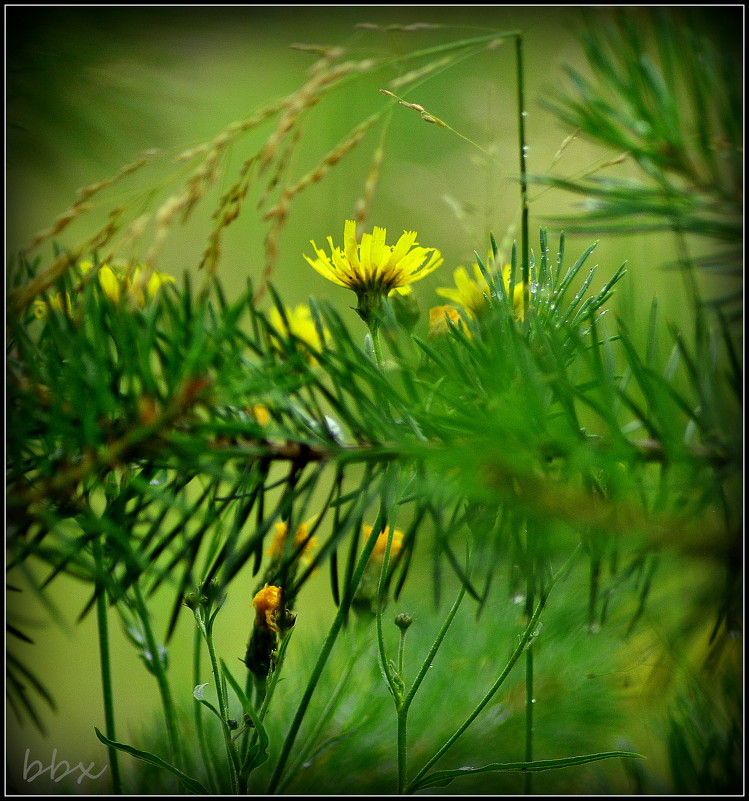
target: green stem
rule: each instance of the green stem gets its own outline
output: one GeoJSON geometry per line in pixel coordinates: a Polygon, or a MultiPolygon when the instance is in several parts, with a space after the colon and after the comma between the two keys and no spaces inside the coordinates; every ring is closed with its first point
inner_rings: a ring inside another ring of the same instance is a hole
{"type": "Polygon", "coordinates": [[[379,325],[375,323],[369,326],[372,339],[375,357],[378,367],[382,368],[383,362],[379,332],[379,325]]]}
{"type": "Polygon", "coordinates": [[[419,772],[405,790],[411,793],[433,765],[446,753],[478,716],[502,685],[531,640],[538,623],[539,618],[553,587],[560,577],[565,574],[572,563],[580,546],[578,545],[575,549],[565,565],[551,581],[548,590],[537,606],[507,664],[501,674],[481,701],[465,721],[419,772]]]}
{"type": "Polygon", "coordinates": [[[417,692],[429,669],[433,665],[433,660],[453,621],[466,591],[466,585],[463,584],[456,599],[441,628],[426,658],[423,662],[420,670],[410,689],[398,709],[398,794],[406,793],[407,718],[409,710],[417,692]]]}
{"type": "Polygon", "coordinates": [[[227,699],[223,690],[223,681],[222,676],[216,655],[212,635],[212,622],[204,623],[198,616],[205,613],[201,610],[196,616],[208,649],[212,672],[216,686],[221,722],[221,726],[230,767],[232,786],[234,794],[239,794],[239,761],[237,752],[231,738],[231,734],[228,725],[229,713],[227,699]]]}
{"type": "Polygon", "coordinates": [[[404,659],[405,647],[405,641],[407,630],[405,629],[400,629],[400,634],[398,650],[398,661],[397,665],[398,673],[403,678],[404,659]]]}
{"type": "Polygon", "coordinates": [[[543,604],[539,603],[533,616],[527,625],[521,637],[506,666],[498,678],[484,697],[464,722],[413,779],[407,791],[414,787],[418,782],[439,759],[446,753],[472,723],[499,689],[522,654],[531,637],[543,607],[543,604]]]}
{"type": "MultiPolygon", "coordinates": [[[[534,700],[533,677],[533,646],[531,642],[526,651],[526,708],[525,731],[525,762],[531,762],[533,758],[533,708],[534,700]]],[[[532,612],[534,600],[534,575],[532,563],[527,578],[526,611],[529,616],[532,612]]],[[[524,794],[530,794],[532,789],[532,773],[528,770],[524,776],[524,794]]]]}
{"type": "Polygon", "coordinates": [[[357,644],[349,662],[336,687],[330,697],[319,719],[307,739],[305,746],[300,749],[285,778],[278,787],[278,794],[282,793],[307,759],[314,746],[320,742],[321,733],[338,703],[341,695],[348,682],[354,666],[360,656],[365,642],[357,644]]]}
{"type": "MultiPolygon", "coordinates": [[[[526,651],[526,711],[525,752],[525,761],[530,763],[533,759],[533,706],[534,702],[533,693],[533,648],[531,644],[526,651]]],[[[524,790],[525,794],[531,794],[532,776],[531,771],[526,771],[524,778],[524,790]]]]}
{"type": "Polygon", "coordinates": [[[410,689],[406,695],[403,702],[403,708],[407,711],[411,704],[420,686],[433,662],[434,658],[444,639],[453,621],[465,594],[466,590],[466,585],[462,584],[459,593],[438,634],[421,668],[410,689]]]}
{"type": "Polygon", "coordinates": [[[385,605],[385,595],[386,577],[388,569],[394,531],[394,526],[390,525],[389,531],[382,562],[378,584],[377,597],[377,604],[376,625],[378,648],[381,666],[394,698],[398,707],[402,699],[402,685],[399,687],[394,678],[391,667],[387,659],[384,643],[382,624],[382,612],[385,605]]]}
{"type": "MultiPolygon", "coordinates": [[[[103,575],[103,559],[101,541],[96,536],[92,541],[93,552],[97,579],[97,617],[101,675],[106,733],[109,740],[116,741],[114,711],[109,644],[106,593],[103,582],[99,577],[103,575]]],[[[122,794],[122,788],[117,749],[108,745],[110,770],[112,774],[113,793],[122,794]]]]}
{"type": "MultiPolygon", "coordinates": [[[[261,678],[248,671],[245,693],[249,703],[255,711],[263,708],[267,689],[267,677],[261,678]]],[[[260,733],[253,727],[252,729],[246,728],[243,734],[239,752],[241,756],[240,762],[242,766],[242,776],[246,771],[246,767],[248,763],[249,754],[256,743],[260,733]]]]}
{"type": "Polygon", "coordinates": [[[266,690],[258,714],[260,721],[264,722],[274,693],[279,682],[282,669],[285,659],[290,639],[293,633],[293,629],[289,629],[284,634],[278,650],[278,655],[270,677],[270,681],[266,682],[266,690]]]}
{"type": "Polygon", "coordinates": [[[397,793],[400,795],[405,792],[406,784],[407,756],[407,732],[408,710],[402,708],[398,710],[397,721],[397,793]]]}
{"type": "Polygon", "coordinates": [[[304,693],[291,724],[269,784],[268,794],[273,794],[280,783],[282,773],[318,682],[343,624],[348,615],[355,591],[361,580],[365,568],[373,550],[378,536],[384,529],[385,522],[384,513],[381,507],[377,520],[360,556],[350,584],[341,602],[338,611],[324,642],[304,693]]]}
{"type": "Polygon", "coordinates": [[[517,91],[518,107],[518,126],[520,170],[521,204],[521,234],[522,278],[525,289],[524,298],[524,311],[527,311],[528,292],[530,277],[529,250],[529,241],[527,159],[527,151],[525,121],[527,113],[525,109],[524,74],[522,42],[522,35],[518,33],[515,37],[516,51],[517,91]]]}
{"type": "Polygon", "coordinates": [[[161,697],[171,754],[175,765],[181,769],[183,765],[182,752],[175,708],[166,674],[162,664],[160,653],[151,622],[150,616],[142,596],[138,582],[133,582],[133,588],[136,610],[142,624],[147,647],[151,655],[151,664],[158,686],[161,697]]]}
{"type": "Polygon", "coordinates": [[[386,579],[395,527],[391,524],[383,558],[378,585],[376,622],[379,656],[382,670],[388,683],[395,702],[397,721],[397,793],[402,794],[405,786],[406,778],[407,734],[407,721],[408,709],[404,702],[403,691],[404,687],[403,676],[403,649],[405,634],[405,630],[400,631],[398,666],[397,675],[394,676],[386,655],[382,627],[382,611],[385,603],[386,579]]]}
{"type": "MultiPolygon", "coordinates": [[[[242,763],[245,763],[250,747],[250,729],[246,727],[241,740],[240,753],[242,756],[242,763]]],[[[253,691],[255,687],[255,678],[253,673],[248,670],[245,685],[245,694],[249,703],[253,703],[253,691]]]]}
{"type": "MultiPolygon", "coordinates": [[[[210,756],[207,744],[205,731],[202,714],[203,705],[197,699],[194,701],[195,723],[199,746],[202,758],[205,765],[209,783],[214,788],[218,788],[217,782],[214,770],[213,761],[210,756]]],[[[199,627],[196,627],[195,634],[195,640],[193,650],[193,686],[198,686],[201,682],[201,631],[199,627]]]]}

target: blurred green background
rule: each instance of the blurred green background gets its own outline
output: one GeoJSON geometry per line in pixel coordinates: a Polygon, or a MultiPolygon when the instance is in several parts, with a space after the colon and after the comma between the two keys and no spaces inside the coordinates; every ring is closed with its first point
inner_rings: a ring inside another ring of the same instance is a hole
{"type": "MultiPolygon", "coordinates": [[[[161,152],[152,165],[98,197],[90,218],[101,219],[113,205],[135,199],[143,210],[159,203],[144,190],[174,173],[174,158],[182,149],[213,138],[223,127],[298,89],[316,56],[290,47],[295,41],[344,46],[353,59],[384,53],[394,56],[441,42],[497,31],[523,30],[525,38],[530,173],[546,173],[570,133],[536,102],[564,87],[563,64],[586,70],[575,32],[583,10],[573,7],[379,7],[7,8],[7,255],[10,260],[75,199],[76,189],[108,178],[150,147],[161,152]],[[362,21],[382,25],[430,22],[446,28],[410,32],[357,29],[362,21]]],[[[512,47],[507,44],[457,64],[406,95],[484,149],[480,150],[444,128],[425,124],[414,112],[397,107],[387,132],[383,171],[366,224],[387,226],[390,241],[404,229],[418,231],[420,244],[442,250],[446,264],[417,287],[423,311],[440,302],[433,288],[452,285],[452,270],[486,250],[490,231],[500,240],[518,235],[519,205],[515,74],[512,47]]],[[[103,721],[94,617],[74,624],[88,593],[69,578],[60,578],[51,597],[65,625],[52,624],[48,611],[28,598],[19,610],[30,625],[36,645],[20,648],[54,692],[58,711],[47,719],[48,737],[9,719],[10,772],[22,770],[25,751],[46,763],[55,747],[59,758],[104,764],[105,752],[92,733],[103,721]]],[[[349,307],[353,298],[312,271],[301,256],[330,234],[337,243],[361,193],[381,129],[378,125],[324,180],[296,198],[282,236],[272,281],[290,305],[313,295],[349,307]]],[[[660,265],[676,256],[669,236],[603,237],[589,264],[600,264],[595,290],[626,260],[630,270],[611,305],[626,313],[632,331],[646,320],[651,298],[658,294],[664,315],[681,323],[686,303],[680,278],[660,265]]],[[[354,125],[389,102],[377,91],[399,73],[397,63],[390,72],[365,77],[333,92],[313,111],[289,170],[297,178],[316,164],[354,125]]],[[[196,270],[218,198],[233,180],[244,159],[272,129],[268,125],[239,143],[221,165],[219,180],[185,226],[176,226],[163,249],[158,268],[176,275],[196,270]]],[[[113,621],[113,653],[120,740],[136,741],[151,727],[158,700],[156,686],[113,621]]],[[[227,231],[218,273],[229,295],[263,273],[266,225],[251,196],[240,218],[227,231]]],[[[217,640],[228,662],[242,655],[251,620],[249,604],[253,578],[240,576],[220,618],[217,640]]],[[[316,638],[332,617],[326,576],[316,576],[305,589],[306,602],[293,648],[305,654],[305,629],[316,638]]],[[[176,696],[189,703],[192,687],[189,664],[193,633],[183,620],[169,648],[176,696]]],[[[574,175],[613,155],[579,139],[569,143],[554,166],[556,174],[574,175]]],[[[531,245],[548,216],[575,210],[578,199],[531,188],[531,245]]],[[[65,247],[86,233],[87,215],[58,240],[65,247]]],[[[568,244],[569,257],[575,258],[591,240],[574,236],[568,244]]],[[[634,168],[626,162],[610,169],[610,174],[634,177],[634,168]]],[[[38,250],[45,265],[52,257],[49,241],[38,250]]],[[[78,792],[97,792],[96,783],[81,783],[78,792]]],[[[598,7],[588,13],[606,15],[612,10],[598,7]]],[[[551,244],[555,249],[558,234],[552,227],[551,244]]]]}

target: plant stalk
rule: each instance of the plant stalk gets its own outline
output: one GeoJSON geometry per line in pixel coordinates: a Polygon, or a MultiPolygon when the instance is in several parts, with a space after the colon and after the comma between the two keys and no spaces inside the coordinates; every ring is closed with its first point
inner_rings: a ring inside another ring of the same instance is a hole
{"type": "Polygon", "coordinates": [[[551,591],[556,582],[565,574],[572,563],[580,546],[578,545],[573,552],[563,567],[550,582],[548,590],[537,604],[535,609],[504,669],[490,689],[464,722],[417,774],[407,787],[405,792],[409,793],[415,790],[419,782],[427,773],[432,766],[446,753],[478,716],[501,686],[531,641],[541,614],[551,591]]]}
{"type": "Polygon", "coordinates": [[[527,310],[530,281],[528,185],[527,172],[527,151],[525,121],[527,114],[525,107],[524,72],[522,38],[522,34],[517,34],[515,38],[517,83],[519,156],[520,165],[521,215],[521,237],[522,279],[525,290],[523,295],[524,315],[527,310]]]}
{"type": "MultiPolygon", "coordinates": [[[[194,701],[195,713],[195,723],[200,751],[206,770],[208,776],[209,784],[216,789],[218,788],[213,767],[213,762],[210,757],[207,744],[205,730],[203,724],[202,709],[203,705],[197,700],[194,701]]],[[[199,627],[195,628],[195,640],[193,648],[193,685],[196,686],[201,683],[201,661],[200,657],[201,647],[201,632],[199,627]]]]}
{"type": "Polygon", "coordinates": [[[397,795],[404,794],[406,787],[407,753],[407,733],[408,709],[402,707],[398,710],[397,719],[397,795]]]}
{"type": "MultiPolygon", "coordinates": [[[[97,578],[97,601],[96,606],[102,688],[106,733],[109,740],[116,741],[115,724],[108,628],[106,591],[102,581],[99,577],[103,574],[103,562],[101,540],[96,536],[92,541],[93,553],[97,578]]],[[[117,750],[113,746],[108,746],[110,768],[112,777],[113,794],[122,794],[121,778],[117,750]]]]}
{"type": "Polygon", "coordinates": [[[183,764],[182,752],[176,713],[167,677],[162,665],[158,645],[153,630],[150,617],[141,592],[138,581],[134,581],[133,588],[136,610],[142,624],[147,647],[151,655],[151,661],[161,697],[171,754],[175,765],[182,770],[183,764]]]}
{"type": "MultiPolygon", "coordinates": [[[[222,676],[216,655],[212,635],[212,624],[209,620],[207,623],[199,619],[198,623],[207,645],[213,675],[216,686],[224,740],[231,772],[232,789],[235,795],[239,793],[239,764],[238,757],[228,726],[229,713],[227,700],[223,690],[222,676]]],[[[201,610],[201,614],[206,614],[201,610]]]]}
{"type": "MultiPolygon", "coordinates": [[[[535,702],[533,684],[534,675],[533,664],[533,645],[531,641],[525,653],[526,667],[526,688],[525,749],[525,761],[530,763],[533,759],[533,706],[535,702]]],[[[532,563],[527,578],[526,614],[532,616],[534,597],[534,574],[532,563]]],[[[526,772],[524,776],[524,794],[530,794],[532,790],[532,772],[526,772]]]]}
{"type": "Polygon", "coordinates": [[[379,335],[379,324],[375,322],[369,326],[370,333],[371,333],[375,357],[377,365],[381,369],[383,365],[383,361],[380,338],[379,335]]]}
{"type": "MultiPolygon", "coordinates": [[[[533,647],[531,644],[526,651],[526,709],[525,732],[525,762],[532,762],[533,758],[533,705],[535,702],[533,696],[533,647]]],[[[524,776],[524,794],[530,794],[532,790],[532,776],[531,772],[527,771],[524,776]]]]}

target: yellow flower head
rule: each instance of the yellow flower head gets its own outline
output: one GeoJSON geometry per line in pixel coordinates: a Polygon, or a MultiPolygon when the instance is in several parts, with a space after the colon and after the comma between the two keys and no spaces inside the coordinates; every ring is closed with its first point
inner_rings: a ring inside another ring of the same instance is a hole
{"type": "Polygon", "coordinates": [[[49,302],[38,300],[34,301],[33,306],[33,312],[36,318],[44,318],[47,314],[50,307],[56,311],[65,313],[68,317],[72,315],[72,305],[69,293],[57,293],[49,298],[49,302]]]}
{"type": "Polygon", "coordinates": [[[101,266],[98,272],[99,283],[103,291],[111,301],[115,304],[119,302],[122,294],[122,281],[120,276],[118,276],[112,268],[105,264],[101,266]]]}
{"type": "MultiPolygon", "coordinates": [[[[474,278],[470,277],[464,266],[459,266],[454,272],[455,288],[440,288],[436,290],[437,294],[461,305],[469,316],[475,319],[480,316],[487,307],[491,291],[490,287],[478,264],[474,262],[473,266],[474,278]]],[[[524,320],[524,283],[515,283],[512,297],[515,320],[524,320]]],[[[511,265],[505,264],[501,271],[501,275],[505,292],[510,293],[511,265]]],[[[488,271],[498,276],[493,267],[493,259],[489,258],[487,262],[488,271]]]]}
{"type": "MultiPolygon", "coordinates": [[[[298,526],[291,545],[289,551],[295,550],[300,547],[305,543],[300,554],[300,562],[304,565],[308,565],[312,559],[312,552],[317,545],[317,538],[313,536],[309,539],[309,526],[311,521],[308,521],[298,526]]],[[[274,538],[266,554],[272,557],[280,557],[284,555],[285,550],[288,537],[288,527],[286,523],[282,522],[276,524],[274,538]]]]}
{"type": "Polygon", "coordinates": [[[280,632],[276,619],[282,604],[282,588],[267,584],[255,595],[251,604],[256,609],[256,624],[264,627],[276,632],[280,632]]]}
{"type": "Polygon", "coordinates": [[[174,277],[169,274],[150,269],[143,265],[138,265],[131,274],[122,275],[121,284],[138,307],[143,308],[150,301],[154,299],[158,292],[165,284],[174,282],[174,277]]]}
{"type": "Polygon", "coordinates": [[[267,407],[263,404],[260,403],[250,406],[250,412],[255,420],[260,426],[265,427],[270,423],[271,417],[267,407]]]}
{"type": "MultiPolygon", "coordinates": [[[[378,537],[371,555],[371,560],[383,561],[389,535],[389,526],[386,526],[384,530],[380,533],[378,537]]],[[[400,530],[394,528],[390,554],[391,558],[395,557],[399,553],[402,548],[404,535],[400,530]]],[[[365,525],[363,528],[364,533],[367,538],[372,535],[373,525],[365,525]]]]}
{"type": "Polygon", "coordinates": [[[430,273],[443,263],[443,258],[437,249],[417,246],[415,231],[404,231],[394,246],[386,245],[386,229],[375,226],[372,234],[364,233],[359,244],[356,235],[356,223],[352,220],[346,220],[344,228],[344,249],[334,246],[332,237],[328,237],[330,257],[312,241],[316,254],[316,259],[304,257],[314,269],[330,281],[350,289],[356,293],[359,300],[359,311],[366,320],[367,314],[379,304],[381,298],[396,290],[402,290],[430,273]]]}
{"type": "MultiPolygon", "coordinates": [[[[125,295],[136,305],[141,308],[154,298],[164,284],[174,282],[173,276],[149,269],[143,265],[136,266],[132,273],[119,266],[113,267],[107,264],[102,264],[96,270],[99,286],[106,297],[113,303],[118,304],[125,295]]],[[[45,317],[50,306],[71,316],[73,311],[70,295],[57,293],[47,302],[37,299],[33,304],[33,312],[36,317],[41,318],[45,317]]],[[[83,278],[95,267],[91,261],[85,260],[78,263],[78,271],[83,278]]],[[[77,293],[82,288],[80,283],[74,288],[77,293]]]]}
{"type": "MultiPolygon", "coordinates": [[[[309,346],[316,351],[322,350],[323,344],[309,307],[304,304],[299,304],[292,308],[285,308],[286,322],[276,307],[272,309],[269,315],[269,321],[276,330],[289,333],[309,346]]],[[[328,329],[323,329],[323,338],[329,338],[328,329]]],[[[316,361],[310,354],[309,359],[313,365],[316,361]]]]}
{"type": "MultiPolygon", "coordinates": [[[[174,277],[169,274],[150,269],[144,265],[137,265],[131,272],[121,266],[114,266],[104,263],[98,267],[97,274],[100,287],[109,300],[116,304],[124,296],[129,297],[138,307],[142,308],[155,297],[161,287],[165,284],[174,282],[174,277]]],[[[94,266],[91,261],[81,261],[78,266],[80,273],[85,276],[94,266]]]]}
{"type": "Polygon", "coordinates": [[[453,324],[461,327],[466,336],[470,337],[471,333],[465,327],[459,312],[454,306],[448,305],[440,305],[430,309],[429,316],[429,326],[428,335],[431,337],[436,337],[448,334],[450,330],[450,324],[447,319],[453,324]]]}

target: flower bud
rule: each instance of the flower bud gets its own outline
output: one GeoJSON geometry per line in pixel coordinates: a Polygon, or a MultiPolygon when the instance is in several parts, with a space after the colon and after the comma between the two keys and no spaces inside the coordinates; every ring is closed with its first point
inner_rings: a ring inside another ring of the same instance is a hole
{"type": "Polygon", "coordinates": [[[399,627],[403,631],[407,630],[413,622],[413,618],[410,614],[406,613],[400,613],[394,618],[395,625],[399,627]]]}

